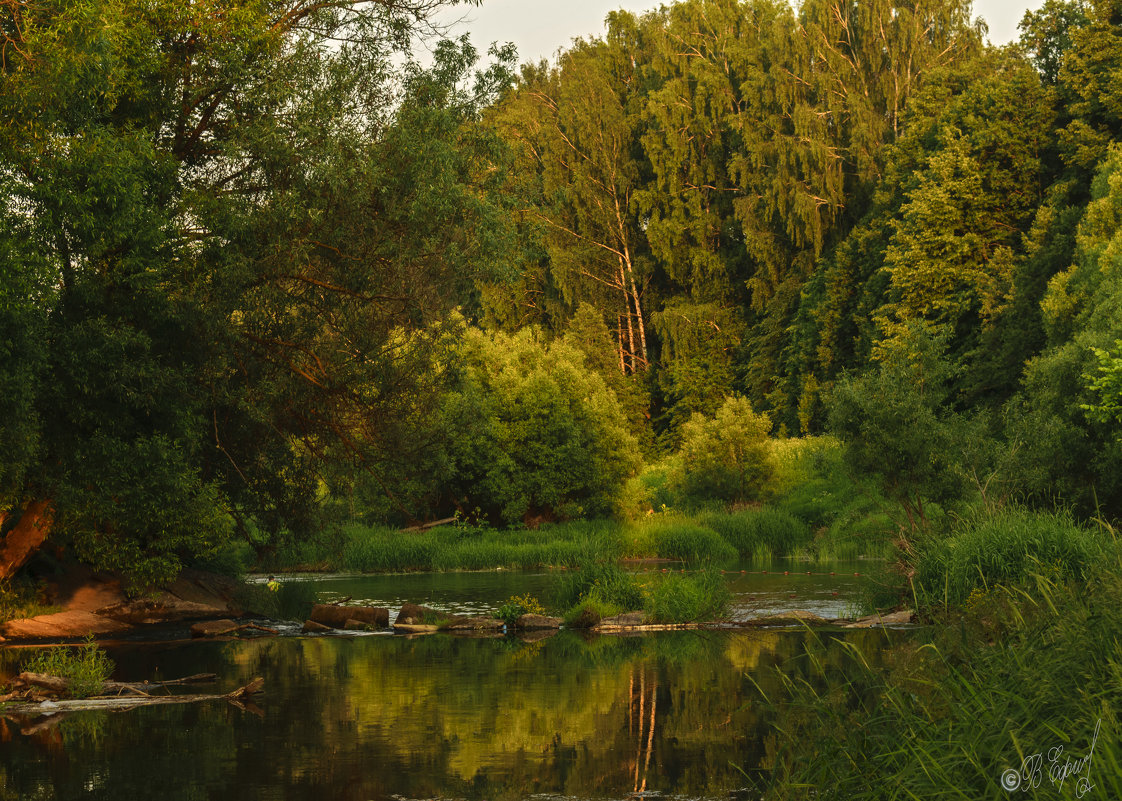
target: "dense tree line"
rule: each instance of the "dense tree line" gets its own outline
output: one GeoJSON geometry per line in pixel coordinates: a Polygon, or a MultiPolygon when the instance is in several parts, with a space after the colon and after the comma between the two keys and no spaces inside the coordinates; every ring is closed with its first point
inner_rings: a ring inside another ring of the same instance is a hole
{"type": "MultiPolygon", "coordinates": [[[[1122,439],[1118,436],[1122,323],[1116,244],[1122,198],[1122,7],[1114,0],[1050,0],[1024,18],[1020,44],[995,49],[965,0],[704,0],[684,0],[641,16],[612,12],[605,33],[513,75],[509,47],[471,78],[478,55],[466,40],[440,42],[427,70],[408,57],[442,0],[266,0],[247,2],[0,0],[0,533],[0,580],[11,573],[46,537],[93,564],[156,580],[238,536],[265,550],[315,531],[327,511],[403,523],[462,511],[505,522],[610,511],[612,494],[641,462],[700,441],[723,443],[725,429],[793,435],[832,429],[858,445],[848,453],[854,469],[882,474],[911,517],[966,491],[1122,513],[1122,439]]],[[[724,478],[730,497],[748,497],[741,466],[724,478]]],[[[707,453],[682,452],[689,464],[707,463],[707,453]]]]}
{"type": "Polygon", "coordinates": [[[875,404],[860,409],[859,397],[894,384],[900,402],[960,428],[935,434],[907,414],[887,426],[900,449],[900,475],[954,458],[950,446],[927,458],[935,443],[985,439],[986,463],[967,466],[1021,498],[1109,506],[1121,495],[1117,429],[1090,413],[1096,347],[1105,361],[1122,330],[1112,310],[1120,305],[1101,252],[1114,229],[1107,220],[1121,111],[1114,82],[1122,65],[1122,10],[1112,0],[1053,0],[1023,18],[1021,43],[1000,48],[985,43],[985,27],[963,0],[807,0],[797,6],[764,0],[686,0],[642,16],[611,14],[605,37],[577,43],[551,64],[526,65],[516,85],[488,113],[487,122],[514,146],[529,249],[519,281],[483,293],[485,314],[494,324],[515,327],[531,322],[562,333],[580,303],[596,307],[613,335],[617,366],[646,395],[655,435],[665,449],[677,446],[682,425],[696,412],[712,415],[728,395],[740,394],[772,419],[775,433],[817,433],[829,427],[852,437],[869,435],[875,404]],[[923,368],[940,376],[937,387],[914,382],[923,368]],[[900,443],[911,436],[923,441],[917,452],[900,443]]]}

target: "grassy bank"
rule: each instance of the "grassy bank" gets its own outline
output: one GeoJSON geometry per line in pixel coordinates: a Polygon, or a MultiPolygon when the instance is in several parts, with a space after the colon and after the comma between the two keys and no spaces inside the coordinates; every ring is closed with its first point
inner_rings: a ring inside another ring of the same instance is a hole
{"type": "Polygon", "coordinates": [[[303,545],[296,549],[279,551],[273,558],[252,567],[262,571],[305,570],[375,572],[431,571],[573,567],[604,559],[642,558],[679,560],[692,564],[729,564],[743,558],[761,561],[789,557],[819,561],[885,555],[884,542],[841,540],[818,534],[804,521],[781,509],[766,506],[733,512],[657,513],[629,522],[610,520],[575,521],[542,525],[539,529],[444,526],[421,532],[404,532],[386,527],[348,524],[319,546],[303,545]]]}
{"type": "Polygon", "coordinates": [[[868,654],[849,648],[844,665],[820,661],[824,643],[812,637],[803,656],[803,671],[786,664],[778,674],[784,690],[760,699],[783,710],[786,724],[774,738],[762,788],[766,799],[812,798],[831,799],[929,798],[1000,799],[1011,797],[1001,780],[1029,787],[1029,797],[1107,799],[1122,798],[1122,749],[1117,709],[1122,709],[1122,556],[1113,529],[1078,525],[1068,514],[1009,508],[966,516],[919,544],[909,563],[915,574],[907,589],[931,625],[894,646],[878,661],[889,669],[874,668],[868,654]],[[1096,726],[1100,727],[1091,762],[1089,789],[1073,774],[1063,783],[1050,781],[1049,749],[1064,747],[1058,768],[1089,753],[1096,726]],[[1038,787],[1030,788],[1037,767],[1038,787]]]}

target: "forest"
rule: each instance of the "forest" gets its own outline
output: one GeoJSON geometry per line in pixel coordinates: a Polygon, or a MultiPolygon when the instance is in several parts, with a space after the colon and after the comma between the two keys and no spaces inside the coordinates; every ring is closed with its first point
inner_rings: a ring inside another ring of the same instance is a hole
{"type": "Polygon", "coordinates": [[[518,66],[513,46],[493,47],[484,59],[467,39],[437,41],[428,68],[409,57],[416,37],[433,36],[437,0],[208,3],[4,0],[1,153],[0,504],[5,540],[3,578],[45,549],[132,576],[138,587],[234,550],[253,563],[356,523],[395,528],[451,517],[498,528],[761,502],[776,497],[776,452],[809,453],[890,501],[894,527],[909,535],[967,507],[1060,509],[1108,524],[1122,514],[1122,327],[1118,259],[1121,11],[1114,2],[1049,2],[1024,18],[1020,43],[996,49],[962,0],[747,2],[689,0],[645,14],[610,13],[603,37],[575,41],[553,61],[518,66]]]}
{"type": "MultiPolygon", "coordinates": [[[[445,37],[434,15],[453,0],[0,0],[0,619],[31,614],[40,577],[74,562],[121,576],[138,596],[192,567],[231,574],[300,568],[376,571],[573,567],[569,602],[606,615],[643,602],[662,619],[700,619],[718,609],[719,577],[672,578],[647,595],[621,577],[620,557],[656,557],[709,565],[740,559],[868,557],[884,565],[866,596],[870,609],[913,608],[931,627],[928,645],[901,646],[874,671],[855,654],[850,692],[826,683],[829,666],[804,666],[808,678],[769,685],[765,700],[783,710],[786,737],[768,746],[776,799],[805,786],[832,787],[836,798],[878,797],[861,766],[876,753],[878,770],[918,798],[951,786],[960,763],[1003,748],[1012,720],[1040,735],[1100,717],[1117,731],[1122,499],[1122,1],[1049,0],[1022,18],[1020,42],[997,48],[965,0],[680,0],[644,14],[610,12],[602,35],[577,40],[549,61],[520,64],[514,47],[445,37]]],[[[1099,753],[1122,775],[1115,734],[1099,753]]]]}

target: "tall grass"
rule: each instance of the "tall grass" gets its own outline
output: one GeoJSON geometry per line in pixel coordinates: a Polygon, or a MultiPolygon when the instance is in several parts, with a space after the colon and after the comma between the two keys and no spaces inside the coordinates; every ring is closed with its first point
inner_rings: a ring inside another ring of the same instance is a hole
{"type": "Polygon", "coordinates": [[[844,666],[820,661],[821,645],[811,641],[805,659],[812,676],[797,679],[780,672],[783,690],[764,699],[783,713],[785,724],[776,739],[771,778],[763,798],[871,799],[1007,799],[1022,792],[1010,793],[1000,785],[1003,772],[1013,770],[1024,787],[1032,778],[1020,773],[1026,759],[1041,754],[1041,783],[1029,798],[1070,799],[1122,799],[1122,756],[1118,712],[1122,707],[1122,641],[1122,569],[1115,554],[1109,565],[1089,567],[1088,582],[1029,572],[1023,584],[974,597],[964,617],[959,612],[922,636],[889,649],[886,671],[871,666],[869,656],[850,644],[844,666]],[[1091,790],[1081,795],[1076,776],[1061,785],[1050,780],[1050,748],[1064,747],[1058,764],[1087,755],[1098,721],[1102,722],[1090,767],[1091,790]]]}
{"type": "Polygon", "coordinates": [[[584,565],[578,571],[558,577],[553,600],[558,608],[565,610],[565,620],[571,624],[592,624],[603,618],[625,612],[644,611],[653,622],[679,623],[718,619],[724,614],[731,597],[726,581],[717,570],[701,570],[687,575],[677,574],[640,576],[623,570],[614,562],[597,562],[584,565]]]}
{"type": "Polygon", "coordinates": [[[665,623],[677,623],[716,620],[723,616],[731,599],[731,593],[726,582],[719,572],[712,570],[704,570],[689,575],[673,574],[652,578],[643,588],[643,608],[652,620],[665,623]]]}
{"type": "Polygon", "coordinates": [[[952,605],[964,603],[974,591],[988,591],[998,585],[1012,585],[1023,581],[1031,574],[1044,571],[1062,577],[1082,578],[1087,569],[1105,556],[1106,542],[1097,532],[1079,525],[1067,511],[1041,512],[1016,507],[991,511],[979,511],[959,521],[948,537],[927,543],[915,563],[915,592],[920,605],[952,605]]]}
{"type": "Polygon", "coordinates": [[[614,559],[623,554],[619,527],[609,521],[577,521],[569,523],[543,526],[539,530],[442,527],[423,532],[403,532],[388,528],[353,525],[344,528],[345,544],[342,552],[331,563],[335,569],[392,572],[466,570],[552,566],[573,567],[595,559],[614,559]]]}
{"type": "Polygon", "coordinates": [[[627,541],[633,555],[679,560],[694,564],[701,563],[725,563],[736,560],[737,550],[715,531],[684,515],[655,515],[632,525],[626,531],[627,541]]]}
{"type": "Polygon", "coordinates": [[[812,536],[811,528],[804,522],[782,510],[766,507],[727,514],[705,514],[698,519],[700,523],[715,531],[743,557],[752,557],[765,549],[773,556],[785,556],[809,542],[812,536]]]}

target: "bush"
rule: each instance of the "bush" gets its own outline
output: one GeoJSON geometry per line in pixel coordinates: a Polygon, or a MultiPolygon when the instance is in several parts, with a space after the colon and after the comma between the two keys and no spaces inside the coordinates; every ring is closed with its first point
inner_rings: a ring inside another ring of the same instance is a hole
{"type": "Polygon", "coordinates": [[[1095,533],[1077,524],[1068,512],[1039,512],[1018,508],[1008,508],[990,512],[980,512],[961,521],[950,537],[922,546],[915,564],[915,591],[920,602],[927,604],[962,604],[975,589],[985,590],[1000,585],[1012,585],[1025,581],[1032,573],[1051,572],[1064,577],[1081,577],[1089,566],[1105,552],[1104,543],[1095,533]]]}
{"type": "Polygon", "coordinates": [[[768,438],[772,423],[766,416],[754,413],[749,402],[741,397],[729,397],[711,419],[697,413],[682,426],[681,467],[673,482],[687,503],[696,504],[714,500],[728,503],[753,501],[761,496],[775,470],[768,438]]]}
{"type": "Polygon", "coordinates": [[[545,615],[545,609],[537,599],[528,594],[523,596],[513,596],[506,601],[497,609],[495,616],[505,622],[508,627],[513,625],[518,618],[525,614],[545,615]]]}
{"type": "Polygon", "coordinates": [[[456,386],[443,400],[441,416],[446,448],[444,485],[447,496],[480,506],[500,520],[510,522],[530,516],[572,517],[610,513],[624,483],[640,465],[637,441],[629,431],[618,400],[598,374],[586,368],[583,354],[560,341],[545,344],[538,333],[528,329],[511,336],[468,329],[461,349],[456,386]]]}
{"type": "Polygon", "coordinates": [[[94,641],[91,634],[84,644],[75,648],[61,646],[41,651],[25,664],[24,671],[45,674],[67,679],[69,683],[67,693],[72,698],[80,699],[96,694],[115,669],[114,663],[94,641]]]}

